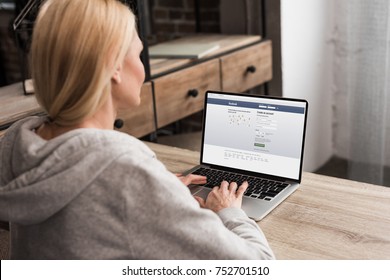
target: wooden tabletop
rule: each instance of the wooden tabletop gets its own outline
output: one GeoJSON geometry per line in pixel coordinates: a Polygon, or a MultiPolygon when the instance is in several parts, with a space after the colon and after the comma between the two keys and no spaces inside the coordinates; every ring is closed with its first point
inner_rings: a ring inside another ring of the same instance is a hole
{"type": "MultiPolygon", "coordinates": [[[[258,223],[265,234],[275,254],[278,259],[390,259],[390,188],[346,180],[309,173],[304,173],[302,182],[298,190],[258,223]]],[[[167,167],[172,172],[184,172],[199,163],[199,153],[187,150],[144,142],[155,152],[157,156],[167,167]]]]}

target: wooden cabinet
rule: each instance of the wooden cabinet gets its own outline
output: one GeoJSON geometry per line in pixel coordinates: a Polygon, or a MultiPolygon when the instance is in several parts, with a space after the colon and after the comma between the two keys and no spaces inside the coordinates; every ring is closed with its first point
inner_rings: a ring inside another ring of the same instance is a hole
{"type": "Polygon", "coordinates": [[[0,87],[0,130],[4,130],[12,123],[27,116],[38,114],[43,112],[43,111],[36,100],[35,96],[31,95],[25,95],[23,90],[22,83],[17,83],[4,87],[0,87]]]}
{"type": "Polygon", "coordinates": [[[136,108],[131,108],[127,110],[123,110],[119,111],[117,117],[121,119],[124,123],[122,128],[118,129],[119,131],[124,132],[136,137],[141,137],[154,132],[156,128],[154,114],[154,106],[152,85],[151,82],[146,82],[148,83],[143,84],[141,91],[141,104],[136,108]]]}
{"type": "Polygon", "coordinates": [[[157,127],[161,127],[197,112],[202,110],[204,103],[204,95],[206,90],[221,90],[220,71],[218,60],[215,59],[210,61],[199,64],[161,77],[154,80],[154,86],[156,103],[157,127]]]}
{"type": "MultiPolygon", "coordinates": [[[[219,44],[219,49],[200,59],[159,59],[150,61],[152,75],[150,80],[145,83],[142,88],[140,107],[118,112],[118,117],[124,121],[124,126],[118,130],[137,137],[141,137],[153,132],[157,129],[179,120],[203,109],[204,103],[204,95],[207,90],[220,90],[232,92],[243,92],[270,80],[272,76],[272,46],[269,40],[261,41],[260,36],[237,35],[218,35],[199,35],[178,39],[178,42],[187,43],[195,42],[208,43],[212,42],[219,44]]],[[[0,94],[0,104],[5,104],[0,112],[0,130],[6,129],[13,122],[28,115],[42,113],[42,109],[37,104],[33,95],[24,96],[21,84],[16,84],[1,90],[6,93],[0,94]]]]}
{"type": "Polygon", "coordinates": [[[174,40],[179,44],[214,43],[221,47],[198,61],[187,59],[157,59],[151,60],[151,72],[159,77],[150,79],[154,84],[154,88],[157,124],[157,129],[202,110],[204,105],[204,95],[207,90],[220,90],[234,92],[242,92],[262,84],[272,78],[272,46],[269,40],[264,41],[258,36],[236,35],[198,35],[174,40]],[[193,67],[189,65],[196,63],[193,67]]]}
{"type": "Polygon", "coordinates": [[[272,48],[271,41],[267,41],[251,46],[221,57],[221,74],[222,90],[230,92],[243,92],[272,79],[272,48]]]}

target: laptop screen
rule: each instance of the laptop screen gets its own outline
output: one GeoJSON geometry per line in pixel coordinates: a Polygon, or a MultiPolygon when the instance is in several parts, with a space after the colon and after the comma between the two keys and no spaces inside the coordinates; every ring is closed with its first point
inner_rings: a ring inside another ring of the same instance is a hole
{"type": "Polygon", "coordinates": [[[307,102],[303,100],[297,100],[278,98],[269,98],[262,96],[252,96],[213,92],[207,92],[206,99],[202,156],[202,163],[232,168],[296,180],[300,180],[301,174],[305,128],[306,120],[307,102]]]}

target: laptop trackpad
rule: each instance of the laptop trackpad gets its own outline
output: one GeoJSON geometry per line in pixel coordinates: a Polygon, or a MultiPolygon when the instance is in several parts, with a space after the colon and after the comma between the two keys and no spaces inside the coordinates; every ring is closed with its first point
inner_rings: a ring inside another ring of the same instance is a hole
{"type": "Polygon", "coordinates": [[[204,199],[205,201],[208,195],[211,191],[211,189],[205,188],[203,187],[198,190],[192,193],[194,196],[198,196],[204,199]]]}

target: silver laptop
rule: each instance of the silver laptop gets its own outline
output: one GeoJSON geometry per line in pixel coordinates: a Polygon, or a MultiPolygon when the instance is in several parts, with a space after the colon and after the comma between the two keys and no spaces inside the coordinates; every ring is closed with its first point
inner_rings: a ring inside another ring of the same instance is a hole
{"type": "Polygon", "coordinates": [[[205,101],[200,164],[185,173],[199,174],[207,176],[207,184],[203,186],[195,186],[191,189],[193,194],[205,198],[214,186],[219,186],[222,179],[230,182],[234,181],[239,184],[248,180],[249,186],[244,196],[242,207],[249,217],[257,221],[263,218],[292,193],[297,189],[301,181],[308,103],[304,100],[240,94],[212,91],[207,91],[205,95],[205,101]]]}

